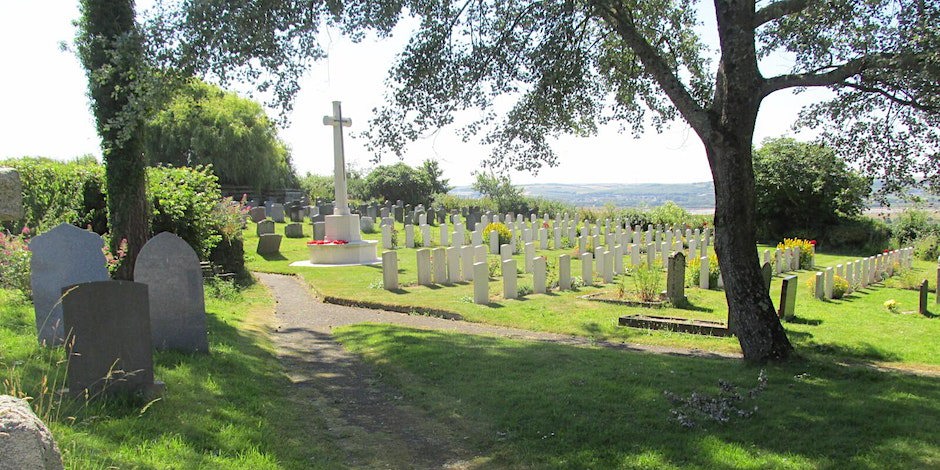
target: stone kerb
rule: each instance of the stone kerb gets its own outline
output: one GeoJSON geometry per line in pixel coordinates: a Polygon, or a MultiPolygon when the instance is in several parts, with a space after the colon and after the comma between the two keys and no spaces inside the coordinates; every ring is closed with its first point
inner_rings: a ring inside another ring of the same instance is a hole
{"type": "Polygon", "coordinates": [[[30,249],[32,253],[30,264],[31,273],[30,280],[33,297],[38,339],[40,343],[49,346],[55,346],[63,343],[65,336],[61,301],[62,290],[65,286],[87,282],[106,281],[109,277],[103,252],[104,240],[96,234],[64,223],[32,239],[30,243],[30,249]]]}
{"type": "Polygon", "coordinates": [[[199,259],[195,252],[186,242],[176,235],[168,232],[162,232],[147,242],[141,250],[135,264],[134,279],[148,286],[150,311],[150,327],[153,345],[156,349],[169,349],[190,352],[208,352],[203,279],[199,259]]]}

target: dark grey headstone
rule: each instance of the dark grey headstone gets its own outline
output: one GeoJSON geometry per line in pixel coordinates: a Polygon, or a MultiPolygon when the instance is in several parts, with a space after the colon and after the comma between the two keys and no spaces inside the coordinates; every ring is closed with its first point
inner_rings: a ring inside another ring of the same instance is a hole
{"type": "Polygon", "coordinates": [[[686,266],[685,259],[685,255],[681,252],[676,252],[669,256],[667,266],[667,271],[666,290],[669,301],[674,305],[679,305],[685,302],[684,288],[685,280],[685,270],[686,266]]]}
{"type": "Polygon", "coordinates": [[[291,222],[300,223],[304,221],[305,213],[304,206],[298,206],[290,208],[289,213],[289,217],[291,222]]]}
{"type": "Polygon", "coordinates": [[[313,225],[313,240],[324,240],[326,232],[325,227],[325,222],[315,222],[313,225]]]}
{"type": "Polygon", "coordinates": [[[256,230],[256,234],[259,236],[267,234],[271,234],[275,233],[275,225],[273,221],[269,220],[263,220],[257,224],[256,230]]]}
{"type": "Polygon", "coordinates": [[[279,253],[279,248],[281,243],[282,237],[280,234],[265,234],[260,236],[256,252],[259,254],[272,254],[279,253]]]}
{"type": "Polygon", "coordinates": [[[280,204],[274,203],[268,213],[270,217],[274,222],[279,223],[284,223],[285,219],[285,213],[284,206],[280,204]]]}
{"type": "Polygon", "coordinates": [[[64,288],[63,310],[65,327],[69,334],[69,365],[67,369],[67,385],[72,396],[84,396],[95,397],[101,394],[128,393],[149,393],[154,386],[151,335],[149,313],[148,288],[145,284],[126,281],[102,281],[75,285],[64,288]]]}
{"type": "Polygon", "coordinates": [[[795,305],[798,280],[797,276],[785,276],[782,281],[781,294],[778,315],[781,319],[788,320],[794,318],[795,314],[795,305]]]}
{"type": "Polygon", "coordinates": [[[263,207],[254,207],[250,209],[249,214],[250,218],[253,222],[258,223],[266,219],[266,209],[263,207]]]}
{"type": "Polygon", "coordinates": [[[32,239],[30,243],[30,249],[32,253],[30,264],[31,274],[30,280],[39,342],[48,346],[60,345],[64,341],[65,331],[62,322],[61,292],[63,287],[84,282],[104,281],[110,278],[103,253],[104,240],[96,234],[64,223],[32,239]]]}
{"type": "Polygon", "coordinates": [[[329,215],[333,215],[334,213],[334,205],[331,203],[326,203],[319,206],[319,214],[323,216],[329,215]]]}
{"type": "Polygon", "coordinates": [[[304,238],[303,225],[300,223],[291,223],[285,226],[285,236],[288,238],[304,238]]]}
{"type": "Polygon", "coordinates": [[[383,219],[389,217],[389,212],[390,212],[388,208],[383,207],[383,208],[380,209],[380,218],[383,219]]]}
{"type": "Polygon", "coordinates": [[[436,225],[437,221],[437,213],[436,215],[434,208],[430,208],[425,212],[427,220],[427,224],[432,225],[436,225]]]}
{"type": "Polygon", "coordinates": [[[397,205],[393,207],[393,212],[394,218],[396,222],[403,223],[404,221],[404,209],[401,205],[397,205]]]}
{"type": "Polygon", "coordinates": [[[763,264],[761,268],[762,276],[764,281],[765,289],[769,291],[773,274],[773,269],[769,262],[763,264]]]}
{"type": "Polygon", "coordinates": [[[919,313],[923,315],[927,315],[928,311],[928,295],[929,289],[928,282],[925,278],[920,286],[919,297],[919,313]]]}
{"type": "Polygon", "coordinates": [[[208,352],[207,332],[203,280],[199,259],[194,250],[181,238],[169,232],[162,232],[147,242],[141,250],[136,261],[134,273],[135,282],[146,284],[149,290],[150,320],[153,346],[158,349],[169,349],[190,352],[208,352]]]}

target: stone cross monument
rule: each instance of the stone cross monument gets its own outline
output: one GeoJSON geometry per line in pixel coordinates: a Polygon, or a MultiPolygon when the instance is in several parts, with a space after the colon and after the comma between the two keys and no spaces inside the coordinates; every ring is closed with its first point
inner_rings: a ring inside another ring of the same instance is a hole
{"type": "Polygon", "coordinates": [[[334,215],[349,215],[345,167],[343,137],[342,127],[350,127],[352,123],[351,119],[342,117],[341,106],[341,102],[335,100],[332,104],[333,108],[333,116],[323,116],[323,121],[324,125],[333,126],[334,152],[334,196],[335,200],[334,209],[334,215]]]}

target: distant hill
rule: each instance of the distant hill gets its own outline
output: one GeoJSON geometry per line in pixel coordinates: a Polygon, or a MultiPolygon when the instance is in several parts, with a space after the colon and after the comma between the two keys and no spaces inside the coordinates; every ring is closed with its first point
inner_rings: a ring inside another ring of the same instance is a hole
{"type": "MultiPolygon", "coordinates": [[[[599,207],[609,203],[619,207],[656,207],[668,201],[672,201],[686,209],[702,211],[714,209],[714,191],[712,182],[681,184],[557,184],[553,183],[539,184],[520,184],[526,195],[543,197],[569,203],[579,207],[599,207]]],[[[467,186],[462,186],[451,190],[450,194],[467,197],[476,197],[480,195],[467,186]]]]}

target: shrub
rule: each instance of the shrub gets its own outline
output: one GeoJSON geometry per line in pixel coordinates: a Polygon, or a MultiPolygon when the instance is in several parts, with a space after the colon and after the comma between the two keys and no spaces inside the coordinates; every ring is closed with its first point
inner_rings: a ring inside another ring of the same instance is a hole
{"type": "Polygon", "coordinates": [[[849,289],[849,283],[844,277],[836,275],[834,278],[832,296],[835,299],[841,299],[848,293],[849,289]]]}
{"type": "Polygon", "coordinates": [[[487,224],[482,233],[484,243],[489,243],[490,232],[497,231],[499,243],[501,245],[511,243],[512,233],[506,225],[498,222],[487,224]]]}
{"type": "Polygon", "coordinates": [[[149,189],[152,211],[152,230],[154,234],[166,231],[174,233],[191,245],[201,259],[207,259],[210,252],[223,239],[217,224],[218,216],[216,212],[221,196],[217,178],[209,167],[199,166],[193,168],[158,167],[148,171],[149,189]]]}
{"type": "Polygon", "coordinates": [[[19,235],[13,235],[0,231],[0,287],[19,290],[28,296],[31,294],[30,279],[30,262],[31,254],[28,245],[29,230],[24,228],[19,235]]]}
{"type": "Polygon", "coordinates": [[[940,257],[940,235],[936,234],[931,234],[917,240],[914,244],[914,256],[918,259],[926,261],[933,261],[940,257]]]}
{"type": "Polygon", "coordinates": [[[784,238],[784,242],[778,243],[777,248],[781,250],[784,250],[788,248],[800,249],[800,268],[808,268],[813,255],[816,242],[816,240],[809,240],[798,238],[784,238]]]}
{"type": "Polygon", "coordinates": [[[889,246],[890,230],[887,225],[880,221],[865,216],[851,219],[842,219],[838,224],[828,227],[822,242],[827,250],[848,250],[872,253],[880,252],[889,246]]]}
{"type": "Polygon", "coordinates": [[[663,278],[663,274],[662,270],[655,266],[648,266],[644,265],[637,268],[633,274],[634,286],[634,293],[638,299],[645,302],[649,302],[658,299],[659,295],[662,290],[663,278]]]}
{"type": "Polygon", "coordinates": [[[106,207],[103,191],[104,185],[104,168],[92,158],[85,158],[69,162],[56,161],[47,158],[25,157],[0,161],[0,166],[14,167],[19,172],[22,183],[23,195],[24,217],[19,226],[6,225],[13,230],[18,231],[24,226],[32,227],[36,233],[42,233],[62,223],[67,223],[84,228],[90,225],[96,233],[102,234],[107,230],[106,207]]]}

